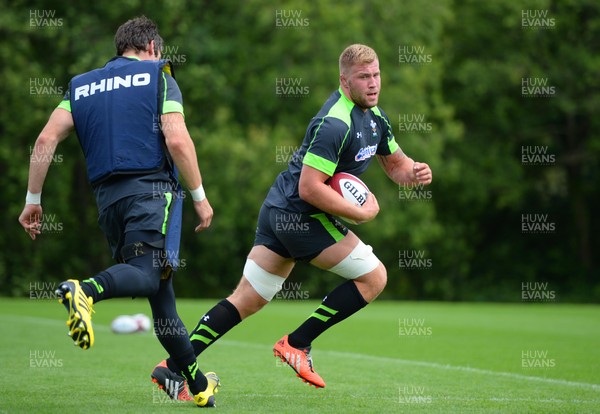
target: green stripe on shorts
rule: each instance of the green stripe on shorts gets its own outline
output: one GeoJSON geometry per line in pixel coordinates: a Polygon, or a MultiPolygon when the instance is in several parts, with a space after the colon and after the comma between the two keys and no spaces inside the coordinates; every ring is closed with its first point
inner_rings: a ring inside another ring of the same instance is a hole
{"type": "Polygon", "coordinates": [[[164,235],[166,234],[168,218],[169,218],[169,209],[171,204],[172,198],[172,193],[168,192],[164,193],[166,201],[167,201],[165,208],[165,215],[164,220],[162,226],[162,234],[164,235]]]}
{"type": "Polygon", "coordinates": [[[335,226],[327,217],[325,213],[318,213],[310,216],[320,221],[323,226],[336,242],[338,242],[346,236],[338,230],[335,226]]]}

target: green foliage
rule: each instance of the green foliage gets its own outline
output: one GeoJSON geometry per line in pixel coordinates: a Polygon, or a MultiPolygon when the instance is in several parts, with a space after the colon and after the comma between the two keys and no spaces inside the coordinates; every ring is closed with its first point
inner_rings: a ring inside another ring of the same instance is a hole
{"type": "MultiPolygon", "coordinates": [[[[212,227],[201,235],[192,232],[197,222],[190,202],[186,202],[181,258],[186,260],[176,279],[178,294],[199,297],[227,295],[238,281],[253,238],[259,207],[275,176],[286,167],[284,154],[300,145],[307,123],[338,84],[337,58],[344,46],[361,41],[377,49],[382,71],[381,106],[392,121],[398,143],[415,160],[430,163],[435,181],[428,188],[400,188],[387,179],[379,167],[373,166],[363,177],[380,202],[381,212],[375,221],[352,229],[374,248],[388,269],[389,283],[382,297],[457,300],[520,300],[521,282],[547,281],[563,300],[598,300],[600,293],[597,265],[598,223],[593,213],[600,200],[597,185],[600,149],[598,110],[600,103],[598,75],[600,6],[595,1],[459,2],[372,1],[367,3],[356,2],[289,0],[274,5],[263,0],[233,1],[122,1],[117,8],[109,2],[1,1],[0,28],[4,109],[0,113],[0,183],[6,206],[0,219],[7,236],[0,241],[0,278],[2,295],[26,295],[31,281],[57,281],[67,276],[90,276],[111,264],[110,255],[96,221],[98,216],[75,135],[60,145],[44,187],[43,210],[61,231],[49,232],[32,243],[17,223],[26,187],[29,150],[72,76],[104,64],[115,53],[112,41],[116,28],[129,17],[145,14],[157,22],[165,42],[165,54],[174,62],[176,76],[183,93],[187,125],[196,143],[207,194],[216,213],[212,227]],[[556,230],[547,234],[522,233],[522,215],[546,214],[556,230]],[[546,79],[557,92],[548,98],[522,95],[523,78],[546,79]],[[553,28],[522,27],[523,10],[545,11],[556,22],[553,28]],[[522,160],[523,148],[545,148],[556,160],[548,165],[525,165],[522,160]],[[299,82],[303,92],[295,97],[279,93],[277,86],[284,78],[299,82]],[[405,255],[423,254],[426,266],[403,266],[400,259],[405,255]],[[417,116],[428,131],[407,130],[402,120],[417,116]],[[407,63],[405,48],[412,48],[425,62],[407,63]]],[[[323,294],[340,281],[309,266],[299,265],[293,277],[323,294]]]]}
{"type": "MultiPolygon", "coordinates": [[[[493,283],[503,290],[529,280],[544,280],[562,288],[565,297],[574,292],[581,293],[593,286],[598,275],[592,254],[597,242],[592,239],[591,209],[598,201],[597,191],[587,184],[598,171],[598,154],[590,146],[598,137],[597,120],[590,108],[598,106],[598,80],[589,76],[589,65],[599,60],[590,41],[600,34],[592,16],[597,20],[598,8],[584,2],[559,3],[535,2],[530,4],[469,2],[456,10],[456,27],[447,27],[457,45],[447,64],[452,69],[445,81],[444,88],[448,100],[454,103],[457,118],[465,125],[464,141],[449,144],[447,151],[463,161],[457,175],[448,176],[444,184],[447,190],[439,192],[445,207],[441,222],[455,222],[459,216],[465,229],[472,228],[468,233],[462,232],[456,235],[469,246],[466,273],[479,275],[464,285],[463,298],[470,289],[479,298],[494,298],[500,292],[485,289],[493,283]],[[557,229],[549,234],[519,234],[524,214],[546,213],[557,229]],[[555,23],[554,28],[522,27],[522,10],[546,10],[555,23]],[[556,91],[548,97],[531,96],[522,92],[523,79],[545,79],[556,91]],[[536,148],[544,148],[555,158],[547,165],[523,165],[523,153],[536,148]],[[488,25],[491,20],[499,24],[488,25]]],[[[458,256],[452,251],[456,246],[450,241],[439,253],[446,257],[458,256]]]]}

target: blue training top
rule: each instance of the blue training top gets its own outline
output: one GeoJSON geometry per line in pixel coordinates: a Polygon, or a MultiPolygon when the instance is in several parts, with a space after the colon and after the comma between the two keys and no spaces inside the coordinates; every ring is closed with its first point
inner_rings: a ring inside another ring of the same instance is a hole
{"type": "Polygon", "coordinates": [[[131,195],[162,192],[173,192],[177,186],[160,127],[160,115],[172,112],[183,113],[182,95],[175,80],[171,75],[171,67],[168,61],[142,61],[133,57],[117,56],[107,63],[105,67],[91,71],[73,78],[62,102],[57,106],[72,113],[77,134],[86,158],[89,179],[92,184],[99,211],[120,199],[131,195]]]}

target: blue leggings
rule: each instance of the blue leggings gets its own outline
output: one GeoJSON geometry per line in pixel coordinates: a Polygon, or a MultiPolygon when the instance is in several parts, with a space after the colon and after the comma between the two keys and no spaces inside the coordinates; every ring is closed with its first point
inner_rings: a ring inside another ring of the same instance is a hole
{"type": "MultiPolygon", "coordinates": [[[[178,314],[176,308],[175,296],[171,278],[161,280],[164,262],[163,250],[144,244],[146,254],[131,258],[125,263],[114,265],[99,274],[93,278],[102,280],[105,291],[101,300],[112,298],[123,297],[147,297],[152,311],[156,336],[161,344],[173,359],[179,360],[183,355],[189,354],[191,347],[187,331],[178,314]]],[[[125,234],[124,245],[139,242],[155,242],[165,238],[161,233],[153,231],[132,231],[125,234]]]]}

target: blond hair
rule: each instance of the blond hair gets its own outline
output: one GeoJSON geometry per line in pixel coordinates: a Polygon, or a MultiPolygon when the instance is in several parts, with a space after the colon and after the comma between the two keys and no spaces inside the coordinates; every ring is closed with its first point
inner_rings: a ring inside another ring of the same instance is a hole
{"type": "Polygon", "coordinates": [[[339,66],[340,74],[347,74],[351,67],[357,64],[369,64],[378,59],[376,52],[368,46],[361,44],[354,44],[347,47],[342,53],[339,58],[339,66]]]}

